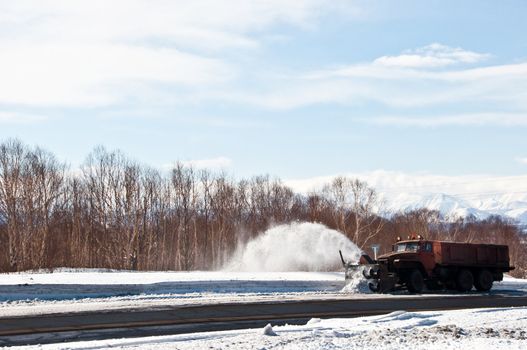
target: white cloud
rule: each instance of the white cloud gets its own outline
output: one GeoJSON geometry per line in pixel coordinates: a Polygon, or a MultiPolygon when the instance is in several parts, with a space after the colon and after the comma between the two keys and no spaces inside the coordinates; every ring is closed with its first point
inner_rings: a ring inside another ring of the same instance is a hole
{"type": "Polygon", "coordinates": [[[0,111],[0,124],[29,124],[37,122],[41,122],[45,121],[49,119],[47,116],[31,114],[20,113],[12,112],[6,112],[0,111]]]}
{"type": "Polygon", "coordinates": [[[468,125],[481,126],[491,125],[504,126],[527,126],[527,113],[518,114],[508,113],[467,113],[465,114],[430,116],[426,115],[409,117],[405,116],[387,116],[364,118],[358,118],[363,122],[382,125],[429,127],[452,126],[464,126],[468,125]]]}
{"type": "Polygon", "coordinates": [[[390,67],[415,68],[432,68],[441,67],[463,63],[477,63],[489,57],[489,54],[483,54],[465,50],[460,48],[454,48],[437,43],[433,43],[424,47],[413,50],[409,50],[402,54],[397,56],[383,56],[374,60],[373,64],[390,67]]]}
{"type": "Polygon", "coordinates": [[[527,166],[527,157],[518,157],[517,156],[516,161],[521,164],[526,164],[527,166]]]}
{"type": "MultiPolygon", "coordinates": [[[[232,100],[241,101],[275,109],[291,109],[316,104],[330,104],[353,105],[375,102],[394,108],[410,108],[439,105],[443,107],[448,104],[495,104],[496,110],[504,109],[515,111],[519,114],[526,114],[527,110],[527,62],[472,68],[461,68],[446,67],[440,71],[433,67],[422,65],[420,67],[396,66],[391,67],[373,62],[356,64],[309,72],[277,79],[272,89],[264,91],[249,91],[230,96],[232,100]]],[[[477,60],[477,55],[461,49],[453,49],[450,60],[460,62],[471,62],[477,60]]],[[[523,116],[513,117],[509,124],[519,124],[523,116]]],[[[446,47],[437,44],[428,47],[446,47]]]]}
{"type": "Polygon", "coordinates": [[[232,0],[226,1],[210,0],[182,1],[160,0],[115,0],[110,2],[103,0],[95,0],[87,2],[82,0],[43,0],[21,0],[14,2],[1,2],[0,7],[0,22],[8,25],[17,36],[23,39],[38,40],[83,41],[98,42],[136,40],[152,38],[162,39],[167,43],[182,43],[203,48],[203,40],[217,48],[227,48],[235,46],[251,46],[255,44],[246,33],[262,30],[276,23],[282,23],[300,26],[309,26],[325,13],[356,7],[343,1],[338,1],[328,4],[320,0],[279,0],[257,1],[232,0]]]}
{"type": "Polygon", "coordinates": [[[20,1],[0,1],[0,103],[39,106],[97,106],[114,105],[124,101],[140,101],[152,104],[158,101],[171,103],[198,98],[209,88],[218,84],[228,84],[238,73],[238,65],[223,58],[221,50],[254,50],[261,46],[259,35],[264,36],[268,28],[278,23],[311,28],[325,13],[353,9],[354,5],[341,0],[329,4],[321,0],[285,0],[255,1],[233,0],[226,1],[208,0],[184,1],[154,0],[95,0],[91,1],[75,0],[18,0],[20,1]]]}
{"type": "Polygon", "coordinates": [[[67,46],[50,44],[36,45],[31,46],[5,45],[0,48],[0,75],[2,79],[0,86],[0,103],[6,103],[48,105],[101,105],[114,103],[133,92],[133,88],[146,83],[167,83],[184,85],[188,87],[206,84],[213,84],[230,79],[234,73],[232,69],[218,60],[204,58],[167,48],[153,49],[135,46],[115,45],[71,45],[67,46]]]}

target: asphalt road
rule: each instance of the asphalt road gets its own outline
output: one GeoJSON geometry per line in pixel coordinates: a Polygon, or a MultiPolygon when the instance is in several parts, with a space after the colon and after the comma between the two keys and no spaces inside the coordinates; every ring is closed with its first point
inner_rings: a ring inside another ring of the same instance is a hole
{"type": "Polygon", "coordinates": [[[165,306],[156,308],[106,311],[17,317],[0,317],[0,346],[36,344],[81,340],[188,333],[202,331],[262,327],[269,322],[273,324],[301,324],[312,318],[354,317],[387,313],[398,310],[422,311],[493,307],[510,307],[527,306],[527,296],[489,295],[414,296],[401,298],[374,298],[325,300],[279,301],[187,306],[165,306]]]}

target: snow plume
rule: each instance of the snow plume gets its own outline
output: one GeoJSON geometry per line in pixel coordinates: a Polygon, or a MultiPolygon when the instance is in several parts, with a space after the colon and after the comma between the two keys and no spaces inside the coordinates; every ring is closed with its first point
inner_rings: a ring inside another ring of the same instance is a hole
{"type": "Polygon", "coordinates": [[[225,270],[258,272],[263,271],[275,272],[296,271],[338,271],[342,266],[338,251],[341,250],[345,258],[352,261],[358,261],[361,251],[358,247],[340,232],[330,229],[321,224],[304,222],[306,223],[294,223],[277,226],[268,230],[259,236],[238,248],[234,255],[225,267],[225,270]]]}

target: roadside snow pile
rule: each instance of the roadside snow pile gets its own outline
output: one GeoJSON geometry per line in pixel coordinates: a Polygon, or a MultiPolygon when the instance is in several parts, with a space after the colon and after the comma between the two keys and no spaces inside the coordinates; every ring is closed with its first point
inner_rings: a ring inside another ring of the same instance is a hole
{"type": "Polygon", "coordinates": [[[365,294],[372,293],[367,283],[369,283],[362,273],[362,269],[359,268],[353,275],[352,277],[341,291],[342,293],[357,294],[365,294]]]}
{"type": "Polygon", "coordinates": [[[268,324],[264,327],[263,332],[263,334],[269,336],[277,336],[277,335],[274,331],[271,325],[272,324],[268,324]]]}
{"type": "MultiPolygon", "coordinates": [[[[346,319],[313,319],[304,325],[267,326],[263,329],[238,330],[142,338],[131,338],[97,341],[73,342],[67,344],[67,349],[99,349],[104,348],[144,350],[149,349],[229,349],[233,350],[250,349],[379,349],[387,350],[405,348],[412,349],[475,349],[490,349],[507,350],[524,349],[527,342],[527,307],[517,308],[477,309],[449,311],[417,312],[397,311],[387,315],[346,319]]],[[[56,344],[32,346],[24,349],[39,349],[44,350],[63,349],[65,344],[56,344]]]]}
{"type": "Polygon", "coordinates": [[[345,257],[354,262],[359,260],[361,251],[358,247],[340,232],[330,229],[323,225],[314,223],[294,223],[278,226],[268,230],[245,245],[240,247],[231,259],[226,265],[224,269],[228,271],[333,271],[340,270],[342,265],[338,253],[340,249],[345,257]]]}

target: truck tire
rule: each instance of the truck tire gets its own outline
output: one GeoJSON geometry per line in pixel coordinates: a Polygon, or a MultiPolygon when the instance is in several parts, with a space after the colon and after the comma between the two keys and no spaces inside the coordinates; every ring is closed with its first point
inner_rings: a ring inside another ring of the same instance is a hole
{"type": "Polygon", "coordinates": [[[466,292],[471,290],[474,282],[474,278],[470,270],[466,269],[461,269],[458,273],[456,277],[456,286],[459,292],[466,292]]]}
{"type": "Polygon", "coordinates": [[[423,291],[424,287],[424,280],[423,276],[419,270],[417,269],[412,269],[407,276],[406,285],[409,292],[414,293],[420,293],[423,291]]]}
{"type": "Polygon", "coordinates": [[[478,272],[475,279],[474,284],[475,288],[479,291],[488,291],[492,288],[493,282],[493,277],[492,273],[488,270],[484,269],[478,272]]]}

